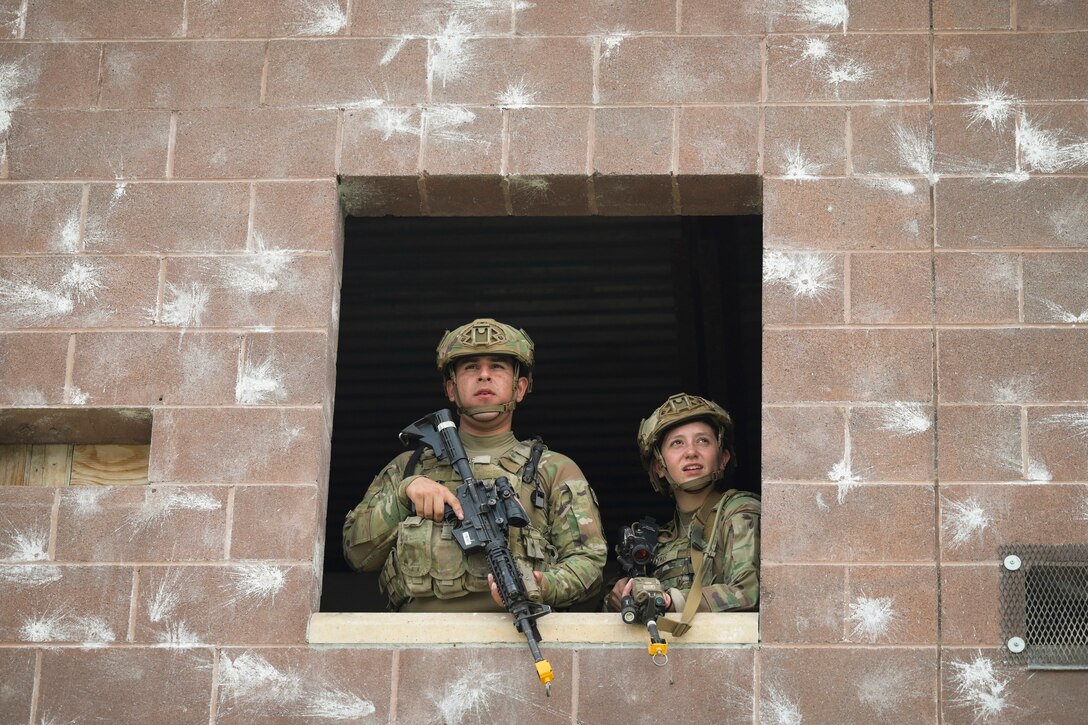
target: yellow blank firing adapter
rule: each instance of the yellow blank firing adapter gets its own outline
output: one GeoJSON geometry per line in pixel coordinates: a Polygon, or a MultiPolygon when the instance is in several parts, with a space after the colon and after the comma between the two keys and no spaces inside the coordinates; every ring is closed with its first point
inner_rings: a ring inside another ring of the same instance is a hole
{"type": "Polygon", "coordinates": [[[547,659],[543,659],[534,663],[541,683],[546,686],[546,694],[550,696],[551,683],[554,679],[554,674],[550,664],[547,659]]]}

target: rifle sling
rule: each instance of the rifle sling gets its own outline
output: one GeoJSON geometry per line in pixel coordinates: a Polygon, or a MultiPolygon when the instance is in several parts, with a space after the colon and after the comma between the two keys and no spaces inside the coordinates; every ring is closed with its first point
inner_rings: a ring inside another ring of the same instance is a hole
{"type": "MultiPolygon", "coordinates": [[[[690,550],[694,574],[694,578],[686,600],[684,609],[679,620],[666,615],[658,620],[658,628],[679,637],[688,631],[699,607],[704,570],[708,560],[703,551],[693,545],[690,550]]],[[[703,522],[702,532],[703,546],[712,546],[712,534],[716,530],[724,505],[720,506],[712,519],[706,518],[714,505],[723,499],[710,496],[696,514],[695,519],[703,522]]]]}

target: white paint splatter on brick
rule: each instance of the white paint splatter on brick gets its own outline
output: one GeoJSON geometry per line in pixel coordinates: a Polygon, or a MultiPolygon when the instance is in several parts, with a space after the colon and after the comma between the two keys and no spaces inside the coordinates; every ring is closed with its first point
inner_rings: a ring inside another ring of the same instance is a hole
{"type": "Polygon", "coordinates": [[[22,61],[13,61],[11,62],[0,63],[0,136],[7,133],[11,124],[11,113],[21,107],[24,99],[19,95],[20,89],[35,80],[22,61]]]}
{"type": "Polygon", "coordinates": [[[801,52],[801,59],[814,63],[822,61],[828,57],[830,53],[830,45],[826,37],[807,37],[801,40],[803,46],[801,52]]]}
{"type": "Polygon", "coordinates": [[[1088,522],[1088,486],[1082,486],[1080,495],[1075,507],[1074,516],[1077,520],[1088,522]]]}
{"type": "Polygon", "coordinates": [[[73,297],[78,304],[82,304],[87,300],[97,299],[97,292],[104,288],[100,275],[100,270],[90,263],[76,261],[61,279],[59,286],[73,297]]]}
{"type": "Polygon", "coordinates": [[[848,493],[861,485],[862,481],[861,477],[853,471],[849,453],[846,453],[843,459],[834,465],[832,469],[828,472],[827,477],[830,481],[837,483],[837,498],[839,505],[843,504],[848,493]]]}
{"type": "Polygon", "coordinates": [[[1032,482],[1048,482],[1052,480],[1052,475],[1045,464],[1030,457],[1027,463],[1027,481],[1032,482]]]}
{"type": "Polygon", "coordinates": [[[236,403],[243,405],[256,405],[280,401],[286,398],[286,391],[284,387],[284,374],[277,365],[273,356],[258,362],[247,359],[243,370],[236,384],[236,403]]]}
{"type": "Polygon", "coordinates": [[[834,266],[834,258],[830,255],[815,252],[785,253],[774,250],[766,250],[763,259],[763,283],[769,285],[784,285],[791,291],[794,298],[816,299],[824,296],[834,289],[838,279],[834,266]]]}
{"type": "Polygon", "coordinates": [[[1088,307],[1078,314],[1070,311],[1058,304],[1050,300],[1042,299],[1044,305],[1050,313],[1053,320],[1059,322],[1071,323],[1075,324],[1088,323],[1088,307]]]}
{"type": "Polygon", "coordinates": [[[821,512],[826,513],[830,512],[830,507],[825,501],[822,493],[816,493],[815,499],[817,507],[821,512]]]}
{"type": "Polygon", "coordinates": [[[917,173],[929,179],[930,183],[936,183],[937,177],[933,172],[934,158],[934,146],[932,137],[928,129],[922,130],[910,127],[900,122],[896,122],[893,129],[895,147],[902,162],[917,173]]]}
{"type": "Polygon", "coordinates": [[[7,316],[9,320],[28,323],[45,322],[54,318],[71,314],[74,308],[74,302],[69,296],[40,287],[25,280],[0,278],[0,320],[7,316]]]}
{"type": "Polygon", "coordinates": [[[228,607],[245,601],[267,602],[274,602],[275,597],[284,587],[286,583],[286,570],[266,563],[238,564],[227,571],[231,581],[230,595],[224,603],[228,607]]]}
{"type": "Polygon", "coordinates": [[[65,503],[70,505],[73,513],[77,516],[82,517],[95,515],[101,511],[101,499],[109,494],[109,488],[94,486],[79,486],[65,489],[63,494],[65,503]]]}
{"type": "MultiPolygon", "coordinates": [[[[883,716],[892,716],[903,711],[904,702],[917,688],[910,681],[910,675],[908,671],[890,664],[884,664],[874,667],[866,668],[857,681],[858,698],[860,703],[870,708],[883,716]]],[[[893,716],[890,721],[896,721],[893,716]]]]}
{"type": "Polygon", "coordinates": [[[952,699],[952,704],[961,708],[969,708],[975,716],[975,722],[989,722],[1002,715],[1008,706],[1008,697],[1007,686],[1011,678],[995,669],[994,662],[980,654],[971,662],[949,661],[952,683],[955,690],[952,699]]]}
{"type": "Polygon", "coordinates": [[[822,77],[827,84],[833,87],[837,95],[842,85],[860,83],[872,77],[872,70],[867,66],[853,59],[847,58],[840,61],[829,62],[822,70],[822,77]]]}
{"type": "Polygon", "coordinates": [[[305,717],[322,718],[338,720],[351,720],[356,721],[374,714],[376,709],[373,703],[350,692],[330,690],[324,690],[313,695],[308,696],[301,710],[301,715],[305,717]]]}
{"type": "Polygon", "coordinates": [[[882,637],[888,636],[895,628],[900,617],[894,608],[894,597],[871,598],[864,596],[858,596],[850,605],[849,621],[853,622],[852,637],[856,640],[862,640],[871,643],[875,643],[882,637]]]}
{"type": "Polygon", "coordinates": [[[177,511],[212,511],[220,509],[222,505],[218,499],[209,495],[171,487],[152,488],[145,492],[145,502],[128,517],[128,523],[133,527],[133,536],[137,533],[155,526],[161,527],[177,511]]]}
{"type": "Polygon", "coordinates": [[[0,566],[0,581],[15,586],[40,586],[61,580],[62,576],[59,566],[35,564],[33,565],[7,566],[0,566]]]}
{"type": "Polygon", "coordinates": [[[378,65],[383,66],[388,65],[399,53],[411,38],[411,36],[401,36],[394,39],[392,43],[380,60],[378,65]]]}
{"type": "Polygon", "coordinates": [[[806,22],[823,27],[832,27],[841,26],[843,33],[846,34],[850,12],[845,0],[799,0],[798,6],[791,15],[806,22]]]}
{"type": "Polygon", "coordinates": [[[210,298],[208,289],[199,283],[191,282],[182,287],[167,282],[166,289],[167,298],[164,302],[161,321],[165,325],[181,327],[199,326],[210,298]]]}
{"type": "Polygon", "coordinates": [[[768,684],[765,697],[760,700],[760,721],[772,725],[800,725],[802,721],[802,715],[798,706],[775,684],[768,684]]]}
{"type": "Polygon", "coordinates": [[[116,641],[116,637],[105,620],[96,616],[71,616],[57,612],[47,614],[38,614],[24,618],[20,633],[20,640],[30,642],[81,642],[86,646],[103,645],[116,641]]]}
{"type": "Polygon", "coordinates": [[[496,99],[501,107],[506,108],[520,108],[529,106],[535,103],[536,93],[529,90],[523,77],[517,81],[508,84],[506,88],[496,99]]]}
{"type": "Polygon", "coordinates": [[[326,35],[334,35],[340,32],[347,24],[347,16],[345,11],[337,0],[318,0],[306,9],[306,17],[304,21],[296,25],[295,29],[298,34],[315,36],[326,35]]]}
{"type": "Polygon", "coordinates": [[[472,28],[455,14],[450,16],[440,32],[433,40],[428,65],[429,77],[439,79],[444,89],[448,81],[458,79],[465,75],[474,63],[474,51],[468,41],[472,28]]]}
{"type": "Polygon", "coordinates": [[[993,384],[991,389],[994,402],[1003,403],[1017,403],[1030,401],[1036,399],[1036,385],[1034,379],[1030,376],[1017,376],[993,384]]]}
{"type": "Polygon", "coordinates": [[[956,548],[967,543],[973,539],[981,537],[983,533],[992,523],[992,518],[975,499],[970,498],[960,501],[954,501],[943,498],[942,514],[943,526],[949,548],[956,548]]]}
{"type": "Polygon", "coordinates": [[[1046,173],[1051,173],[1079,169],[1088,165],[1088,139],[1074,136],[1062,130],[1044,129],[1038,126],[1029,119],[1025,113],[1021,115],[1016,127],[1016,140],[1019,161],[1029,170],[1046,173]]]}
{"type": "Polygon", "coordinates": [[[0,552],[5,552],[0,561],[9,563],[43,561],[48,560],[48,531],[38,527],[25,531],[21,531],[8,524],[6,541],[0,542],[0,552]]]}
{"type": "Polygon", "coordinates": [[[64,399],[66,404],[73,405],[87,405],[90,401],[90,395],[76,386],[68,386],[64,387],[64,399]]]}
{"type": "Polygon", "coordinates": [[[277,289],[291,277],[293,258],[288,251],[277,249],[268,249],[262,237],[255,236],[256,249],[253,253],[229,259],[222,269],[222,278],[226,285],[244,294],[266,294],[277,289]]]}
{"type": "Polygon", "coordinates": [[[502,673],[488,672],[480,673],[471,671],[461,675],[455,682],[450,683],[439,693],[432,693],[431,697],[442,716],[443,722],[449,725],[458,725],[469,715],[474,715],[473,721],[483,721],[490,698],[496,694],[501,694],[499,687],[502,683],[502,673]]]}
{"type": "MultiPolygon", "coordinates": [[[[863,180],[866,185],[874,188],[883,189],[907,196],[914,194],[917,190],[916,185],[907,179],[895,178],[873,178],[863,180]]],[[[917,230],[917,220],[910,220],[915,230],[917,230]]]]}
{"type": "Polygon", "coordinates": [[[822,169],[824,165],[809,161],[804,155],[799,141],[792,147],[784,147],[782,151],[785,169],[784,176],[791,179],[804,180],[816,178],[816,173],[822,169]]]}
{"type": "Polygon", "coordinates": [[[1088,411],[1082,412],[1074,412],[1054,414],[1042,419],[1040,423],[1050,426],[1059,426],[1068,429],[1073,437],[1082,441],[1088,441],[1088,411]]]}
{"type": "Polygon", "coordinates": [[[492,143],[488,140],[474,136],[463,128],[466,124],[471,124],[476,118],[476,114],[467,108],[460,106],[432,106],[425,109],[425,121],[428,137],[449,141],[476,143],[488,149],[492,143]]]}
{"type": "Polygon", "coordinates": [[[220,695],[230,700],[238,700],[240,705],[255,708],[258,713],[264,706],[284,704],[296,701],[302,693],[302,685],[300,677],[294,673],[285,673],[280,671],[264,658],[250,652],[245,652],[232,660],[225,654],[220,655],[220,695]]]}
{"type": "Polygon", "coordinates": [[[395,136],[405,134],[418,136],[420,132],[420,126],[412,121],[414,113],[411,109],[401,108],[384,108],[376,110],[371,116],[369,124],[370,128],[381,132],[383,142],[395,136]]]}
{"type": "Polygon", "coordinates": [[[968,97],[962,100],[968,103],[970,107],[966,114],[969,121],[968,126],[984,123],[989,123],[994,130],[1002,130],[1017,108],[1024,101],[1006,92],[1007,82],[1003,82],[997,85],[987,81],[980,86],[972,90],[968,97]]]}
{"type": "Polygon", "coordinates": [[[881,406],[879,410],[882,418],[881,423],[881,429],[897,435],[914,435],[928,431],[932,426],[931,416],[926,407],[918,403],[897,402],[890,405],[881,406]]]}
{"type": "Polygon", "coordinates": [[[633,33],[622,31],[617,31],[603,36],[601,39],[601,53],[600,60],[604,61],[609,59],[614,51],[628,38],[633,36],[633,33]]]}
{"type": "Polygon", "coordinates": [[[1064,199],[1059,206],[1048,214],[1048,221],[1056,237],[1064,241],[1082,244],[1088,241],[1088,194],[1082,196],[1064,199]]]}
{"type": "Polygon", "coordinates": [[[79,252],[80,238],[80,220],[78,212],[74,212],[65,221],[61,229],[60,236],[59,251],[74,253],[79,252]]]}
{"type": "Polygon", "coordinates": [[[185,622],[178,622],[176,623],[167,623],[165,630],[157,634],[157,641],[161,647],[165,647],[182,649],[203,646],[199,636],[194,632],[190,630],[185,622]]]}
{"type": "Polygon", "coordinates": [[[4,28],[10,33],[13,38],[21,38],[23,34],[25,19],[26,3],[21,6],[17,5],[15,7],[0,9],[0,28],[4,28]]]}

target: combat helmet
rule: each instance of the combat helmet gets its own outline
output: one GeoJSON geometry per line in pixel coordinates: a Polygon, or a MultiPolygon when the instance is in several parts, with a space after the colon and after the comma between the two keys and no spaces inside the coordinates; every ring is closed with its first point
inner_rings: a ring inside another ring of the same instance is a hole
{"type": "Polygon", "coordinates": [[[734,447],[734,426],[729,413],[716,403],[696,395],[679,393],[671,396],[647,418],[642,420],[639,428],[637,441],[643,468],[647,471],[651,484],[656,491],[664,495],[671,495],[672,482],[660,450],[660,443],[666,431],[680,424],[700,420],[710,423],[717,431],[719,446],[731,455],[723,471],[716,471],[684,484],[684,489],[699,489],[708,482],[715,483],[736,467],[736,457],[734,447]],[[656,460],[665,472],[664,477],[658,476],[653,465],[656,460]]]}
{"type": "MultiPolygon", "coordinates": [[[[532,389],[532,370],[534,362],[534,343],[525,331],[490,318],[479,318],[444,334],[437,347],[436,365],[444,381],[453,379],[453,365],[458,358],[482,355],[508,355],[513,357],[517,364],[514,372],[515,386],[519,377],[526,377],[528,381],[527,393],[532,389]]],[[[458,412],[472,415],[480,413],[513,410],[517,401],[513,399],[504,405],[463,409],[458,406],[458,412]]]]}

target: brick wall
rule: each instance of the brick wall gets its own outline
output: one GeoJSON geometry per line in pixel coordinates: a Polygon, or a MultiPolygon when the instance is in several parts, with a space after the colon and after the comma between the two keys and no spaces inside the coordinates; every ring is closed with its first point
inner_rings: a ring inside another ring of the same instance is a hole
{"type": "Polygon", "coordinates": [[[66,406],[151,408],[154,412],[149,487],[0,488],[0,723],[141,722],[606,722],[686,719],[693,722],[1080,722],[1088,701],[1083,673],[1029,673],[1002,665],[997,588],[1001,543],[1088,543],[1088,366],[1088,73],[1088,5],[1082,0],[844,0],[578,0],[0,0],[0,404],[64,418],[66,406]],[[668,668],[657,669],[634,647],[555,648],[549,653],[561,677],[551,700],[541,699],[521,648],[307,647],[306,623],[318,600],[331,414],[343,204],[353,214],[603,214],[764,211],[764,582],[760,648],[678,648],[668,668]]]}

